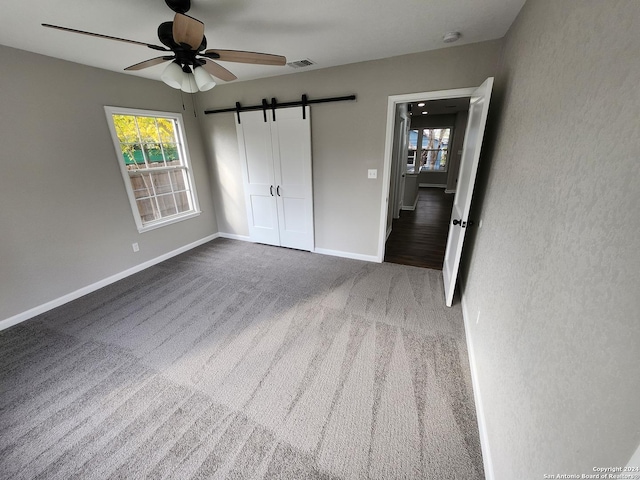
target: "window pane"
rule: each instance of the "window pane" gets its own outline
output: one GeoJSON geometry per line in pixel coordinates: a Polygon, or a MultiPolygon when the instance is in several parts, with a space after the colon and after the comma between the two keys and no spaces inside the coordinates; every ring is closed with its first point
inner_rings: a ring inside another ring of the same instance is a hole
{"type": "Polygon", "coordinates": [[[186,171],[182,170],[178,170],[176,171],[170,172],[171,181],[174,187],[174,190],[178,191],[187,189],[186,171]]]}
{"type": "Polygon", "coordinates": [[[149,222],[158,219],[160,217],[153,199],[142,199],[136,201],[141,218],[144,223],[149,222]]]}
{"type": "Polygon", "coordinates": [[[130,177],[131,183],[135,198],[138,199],[153,196],[153,188],[152,188],[150,175],[138,175],[130,177]]]}
{"type": "Polygon", "coordinates": [[[179,166],[183,163],[181,163],[179,154],[178,147],[175,143],[162,143],[162,147],[167,165],[172,166],[179,166]]]}
{"type": "Polygon", "coordinates": [[[166,143],[175,143],[176,139],[174,121],[170,119],[164,118],[157,118],[157,125],[161,142],[166,143]]]}
{"type": "Polygon", "coordinates": [[[143,147],[147,162],[147,166],[150,168],[159,167],[165,167],[164,158],[159,144],[145,144],[143,147]]]}
{"type": "Polygon", "coordinates": [[[129,143],[133,143],[138,142],[138,137],[137,130],[135,122],[135,117],[128,115],[113,115],[114,126],[116,131],[116,133],[121,142],[129,143]]]}
{"type": "Polygon", "coordinates": [[[141,145],[134,143],[130,144],[122,143],[120,145],[123,157],[124,162],[129,170],[142,168],[146,168],[142,152],[141,145]]]}
{"type": "Polygon", "coordinates": [[[156,124],[155,118],[151,117],[136,117],[140,138],[142,142],[146,143],[150,142],[159,143],[160,141],[156,124]]]}
{"type": "Polygon", "coordinates": [[[418,146],[419,130],[415,129],[411,129],[409,132],[408,139],[407,165],[407,173],[414,173],[416,166],[416,158],[418,146]]]}
{"type": "Polygon", "coordinates": [[[418,131],[417,129],[413,129],[409,131],[409,149],[415,151],[417,148],[418,135],[418,131]]]}
{"type": "Polygon", "coordinates": [[[160,210],[160,217],[166,217],[177,213],[176,203],[173,194],[169,194],[165,195],[158,195],[157,199],[160,210]]]}
{"type": "Polygon", "coordinates": [[[188,192],[180,192],[175,194],[176,205],[178,212],[185,212],[191,210],[191,206],[190,205],[188,192]]]}
{"type": "Polygon", "coordinates": [[[161,172],[159,173],[152,173],[151,175],[153,179],[154,188],[157,195],[161,194],[170,193],[173,191],[171,186],[169,173],[165,172],[161,172]]]}
{"type": "Polygon", "coordinates": [[[451,128],[425,128],[423,131],[420,160],[420,171],[447,172],[447,164],[449,141],[451,132],[451,128]]]}

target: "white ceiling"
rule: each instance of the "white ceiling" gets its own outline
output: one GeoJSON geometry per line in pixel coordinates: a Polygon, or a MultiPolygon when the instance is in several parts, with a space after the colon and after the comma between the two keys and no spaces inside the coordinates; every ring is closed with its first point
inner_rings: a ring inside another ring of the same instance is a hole
{"type": "MultiPolygon", "coordinates": [[[[524,0],[197,0],[193,0],[189,15],[204,22],[208,48],[247,50],[284,55],[289,62],[308,58],[317,63],[307,70],[377,59],[500,38],[504,35],[522,7],[524,0]],[[443,44],[442,35],[449,31],[460,31],[463,37],[455,44],[443,44]]],[[[160,54],[145,47],[43,28],[41,22],[159,45],[156,29],[161,22],[172,20],[174,14],[163,0],[14,0],[3,4],[0,19],[0,44],[87,65],[120,72],[128,66],[160,54]]],[[[301,71],[288,67],[261,66],[220,62],[242,80],[265,77],[301,71]]],[[[165,66],[161,65],[136,72],[126,73],[158,80],[165,66]]]]}

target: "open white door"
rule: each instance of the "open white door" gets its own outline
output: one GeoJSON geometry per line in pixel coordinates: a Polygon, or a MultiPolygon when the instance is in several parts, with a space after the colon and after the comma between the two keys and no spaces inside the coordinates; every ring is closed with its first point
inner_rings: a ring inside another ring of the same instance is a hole
{"type": "Polygon", "coordinates": [[[479,159],[486,123],[493,83],[493,77],[489,77],[485,82],[474,91],[470,99],[469,113],[464,141],[456,190],[443,267],[443,274],[446,305],[451,307],[453,299],[466,230],[479,159]]]}
{"type": "Polygon", "coordinates": [[[397,190],[397,202],[395,206],[394,218],[399,218],[403,203],[405,187],[405,180],[407,172],[408,134],[409,136],[410,122],[409,117],[403,116],[401,122],[399,136],[398,150],[399,170],[398,183],[399,187],[397,190]]]}

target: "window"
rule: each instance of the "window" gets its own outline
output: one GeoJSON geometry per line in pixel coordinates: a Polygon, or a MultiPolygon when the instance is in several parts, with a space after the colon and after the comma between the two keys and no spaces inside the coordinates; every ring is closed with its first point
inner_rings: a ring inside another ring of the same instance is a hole
{"type": "Polygon", "coordinates": [[[182,119],[180,114],[109,107],[105,107],[106,113],[126,188],[138,230],[142,232],[198,215],[199,209],[184,134],[182,119]]]}
{"type": "Polygon", "coordinates": [[[449,142],[451,135],[451,128],[422,128],[409,130],[409,147],[407,167],[408,171],[425,172],[447,172],[449,142]],[[417,164],[417,156],[419,151],[419,161],[417,164]]]}

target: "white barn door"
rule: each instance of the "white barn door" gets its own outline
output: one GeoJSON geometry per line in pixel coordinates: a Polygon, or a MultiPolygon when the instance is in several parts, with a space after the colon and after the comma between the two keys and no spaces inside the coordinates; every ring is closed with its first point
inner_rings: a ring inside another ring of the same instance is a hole
{"type": "Polygon", "coordinates": [[[302,116],[302,108],[277,109],[276,114],[276,121],[271,123],[271,131],[275,162],[274,163],[280,242],[281,246],[312,251],[314,248],[312,186],[311,155],[311,137],[309,107],[305,107],[306,111],[304,120],[302,116]]]}
{"type": "Polygon", "coordinates": [[[454,294],[465,235],[469,220],[469,214],[481,148],[484,135],[493,83],[494,78],[490,77],[471,94],[469,113],[464,141],[457,186],[449,229],[443,269],[444,288],[446,305],[451,307],[454,294]]]}
{"type": "Polygon", "coordinates": [[[243,177],[250,239],[255,242],[313,251],[314,247],[310,116],[309,107],[305,107],[305,119],[301,107],[295,108],[277,109],[275,122],[269,110],[266,123],[262,111],[242,112],[240,115],[241,123],[236,125],[241,157],[243,161],[243,177]]]}
{"type": "Polygon", "coordinates": [[[262,111],[241,112],[241,124],[237,125],[237,132],[240,154],[243,160],[243,179],[250,239],[255,242],[273,245],[280,245],[280,239],[278,222],[274,176],[274,168],[270,122],[264,122],[262,111]]]}

